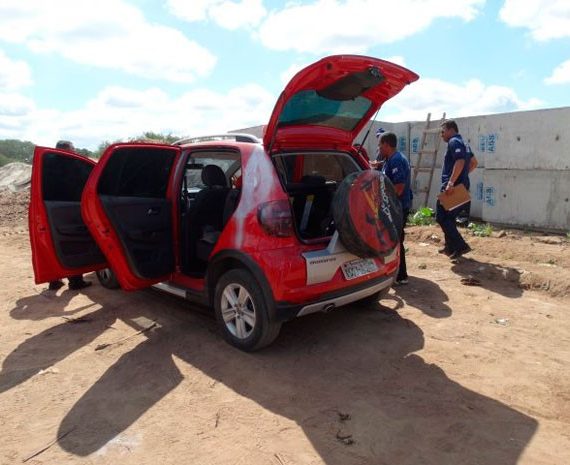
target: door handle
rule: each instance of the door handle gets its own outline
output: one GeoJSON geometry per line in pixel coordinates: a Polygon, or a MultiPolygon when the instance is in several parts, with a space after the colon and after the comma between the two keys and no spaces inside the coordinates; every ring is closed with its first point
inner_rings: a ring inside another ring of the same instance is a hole
{"type": "Polygon", "coordinates": [[[160,211],[160,208],[156,207],[150,207],[147,211],[147,215],[151,216],[152,215],[158,215],[160,211]]]}

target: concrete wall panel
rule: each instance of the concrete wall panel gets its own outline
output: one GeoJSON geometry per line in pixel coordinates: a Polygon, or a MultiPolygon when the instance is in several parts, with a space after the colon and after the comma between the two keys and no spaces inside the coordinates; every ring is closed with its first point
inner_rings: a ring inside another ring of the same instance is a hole
{"type": "Polygon", "coordinates": [[[482,219],[486,221],[521,226],[529,226],[570,231],[570,171],[502,170],[485,170],[484,177],[482,219]]]}

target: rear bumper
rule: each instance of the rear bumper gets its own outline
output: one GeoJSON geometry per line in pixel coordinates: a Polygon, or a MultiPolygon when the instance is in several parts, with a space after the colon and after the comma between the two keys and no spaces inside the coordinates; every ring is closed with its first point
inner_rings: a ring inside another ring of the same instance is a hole
{"type": "Polygon", "coordinates": [[[296,317],[318,312],[326,312],[338,307],[346,305],[362,299],[388,288],[392,285],[395,277],[395,273],[388,276],[384,276],[337,291],[335,291],[322,295],[319,300],[303,304],[291,304],[284,302],[276,302],[276,319],[279,321],[286,321],[296,317]]]}

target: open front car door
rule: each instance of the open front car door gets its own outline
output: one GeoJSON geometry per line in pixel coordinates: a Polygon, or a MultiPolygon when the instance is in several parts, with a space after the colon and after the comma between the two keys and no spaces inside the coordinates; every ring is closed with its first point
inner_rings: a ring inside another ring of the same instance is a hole
{"type": "Polygon", "coordinates": [[[96,163],[89,159],[74,153],[42,147],[36,147],[34,153],[29,213],[29,230],[32,252],[32,261],[36,284],[47,282],[100,269],[107,266],[105,258],[90,234],[82,218],[80,201],[85,184],[96,163]]]}
{"type": "Polygon", "coordinates": [[[82,214],[90,231],[109,263],[123,289],[132,290],[144,288],[161,281],[167,280],[175,268],[174,222],[173,207],[176,196],[171,189],[174,168],[181,154],[181,149],[175,146],[152,144],[131,143],[112,145],[107,149],[88,180],[82,197],[82,214]]]}

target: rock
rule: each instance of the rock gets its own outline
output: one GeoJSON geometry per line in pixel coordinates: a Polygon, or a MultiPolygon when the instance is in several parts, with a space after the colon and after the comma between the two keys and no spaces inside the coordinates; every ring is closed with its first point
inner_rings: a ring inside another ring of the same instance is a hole
{"type": "Polygon", "coordinates": [[[498,238],[502,238],[507,236],[507,235],[506,231],[502,230],[499,231],[493,232],[491,233],[492,237],[498,238]]]}
{"type": "Polygon", "coordinates": [[[518,282],[522,273],[520,271],[513,268],[504,268],[501,273],[503,277],[506,281],[513,282],[518,282]]]}
{"type": "Polygon", "coordinates": [[[0,191],[5,190],[9,190],[15,192],[21,191],[30,188],[31,172],[32,166],[29,164],[18,162],[14,162],[5,165],[0,168],[0,191]]]}
{"type": "Polygon", "coordinates": [[[552,236],[539,236],[541,237],[536,237],[535,240],[542,243],[556,245],[560,245],[564,243],[564,241],[562,237],[552,236]]]}

